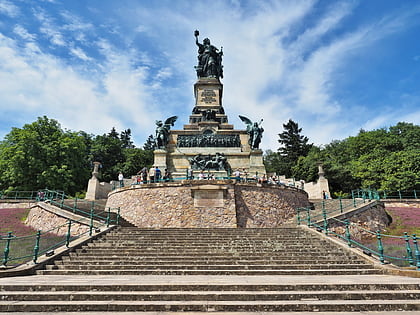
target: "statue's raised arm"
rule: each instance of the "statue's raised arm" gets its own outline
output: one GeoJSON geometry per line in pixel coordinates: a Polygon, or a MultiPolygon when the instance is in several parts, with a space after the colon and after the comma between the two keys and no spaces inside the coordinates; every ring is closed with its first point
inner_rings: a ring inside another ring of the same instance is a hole
{"type": "Polygon", "coordinates": [[[195,68],[197,72],[197,77],[206,77],[223,78],[223,69],[222,62],[223,50],[219,51],[215,46],[211,45],[210,40],[211,39],[205,38],[202,44],[198,42],[199,31],[195,29],[194,35],[196,39],[196,44],[198,47],[198,64],[195,68]]]}

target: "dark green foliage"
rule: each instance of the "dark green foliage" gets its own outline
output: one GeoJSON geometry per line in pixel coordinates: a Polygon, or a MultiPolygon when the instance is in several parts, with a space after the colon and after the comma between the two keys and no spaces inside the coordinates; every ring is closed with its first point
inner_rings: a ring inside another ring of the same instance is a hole
{"type": "Polygon", "coordinates": [[[86,154],[88,145],[86,134],[67,131],[63,131],[57,121],[44,116],[39,118],[36,122],[24,125],[22,129],[14,128],[0,144],[0,189],[6,189],[13,186],[16,190],[32,190],[46,188],[52,188],[65,191],[71,194],[77,191],[86,184],[89,177],[88,159],[86,154]]]}
{"type": "Polygon", "coordinates": [[[101,176],[101,180],[108,182],[116,179],[119,172],[122,172],[126,177],[137,174],[137,172],[145,166],[150,166],[153,162],[153,152],[150,152],[134,147],[131,140],[131,130],[129,129],[123,131],[120,136],[113,127],[110,133],[95,137],[93,143],[91,152],[92,158],[92,162],[95,161],[102,163],[101,176]]]}
{"type": "Polygon", "coordinates": [[[148,150],[152,151],[156,149],[156,142],[153,136],[154,135],[150,135],[144,144],[143,147],[144,150],[148,150]]]}
{"type": "Polygon", "coordinates": [[[284,130],[280,135],[279,133],[280,140],[278,140],[281,145],[277,153],[271,151],[267,151],[264,158],[266,168],[268,173],[275,173],[289,177],[294,176],[292,169],[297,164],[300,157],[306,156],[311,149],[313,145],[308,143],[309,139],[301,134],[302,130],[297,123],[290,119],[287,123],[283,125],[284,130]]]}
{"type": "Polygon", "coordinates": [[[126,129],[126,130],[121,132],[120,138],[122,143],[123,148],[128,148],[126,149],[134,148],[133,142],[131,140],[131,129],[126,129]]]}
{"type": "Polygon", "coordinates": [[[21,128],[13,128],[0,144],[0,190],[12,189],[19,190],[35,190],[47,188],[65,191],[66,194],[74,195],[85,190],[92,171],[92,162],[99,161],[102,165],[101,172],[103,181],[109,181],[117,178],[118,172],[122,171],[127,177],[136,174],[143,166],[150,166],[153,162],[153,153],[141,149],[135,148],[131,140],[131,130],[127,129],[119,134],[113,127],[110,133],[94,137],[83,132],[64,131],[56,120],[50,119],[44,116],[39,118],[36,122],[25,125],[21,128]]]}
{"type": "Polygon", "coordinates": [[[331,190],[335,192],[349,192],[353,189],[364,188],[393,191],[402,190],[419,189],[420,181],[420,126],[402,122],[388,129],[383,128],[371,131],[361,130],[357,136],[350,137],[340,141],[334,141],[320,149],[317,156],[312,149],[306,157],[300,158],[293,171],[297,178],[302,178],[306,180],[313,179],[313,171],[318,160],[323,162],[327,179],[328,178],[331,190]]]}

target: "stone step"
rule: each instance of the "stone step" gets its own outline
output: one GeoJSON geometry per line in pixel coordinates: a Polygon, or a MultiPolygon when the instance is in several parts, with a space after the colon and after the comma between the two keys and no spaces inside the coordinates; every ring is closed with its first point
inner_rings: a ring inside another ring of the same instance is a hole
{"type": "MultiPolygon", "coordinates": [[[[296,243],[291,244],[279,243],[268,244],[260,243],[251,244],[241,243],[234,243],[202,244],[193,243],[189,242],[183,243],[153,243],[125,243],[121,242],[117,243],[102,242],[100,243],[93,243],[83,247],[86,248],[97,248],[101,249],[120,248],[124,248],[129,247],[137,249],[150,248],[173,248],[175,249],[184,248],[238,248],[251,249],[255,247],[271,249],[274,247],[276,249],[295,249],[299,250],[302,249],[309,250],[317,248],[323,244],[313,244],[307,245],[296,243]]],[[[333,246],[322,246],[325,248],[333,249],[333,246]]]]}
{"type": "Polygon", "coordinates": [[[250,242],[246,241],[219,240],[215,240],[211,242],[207,239],[202,242],[191,240],[184,240],[180,241],[170,240],[163,240],[149,239],[151,240],[139,239],[134,240],[132,239],[116,239],[111,241],[107,239],[103,239],[105,240],[95,241],[89,244],[90,246],[94,245],[98,245],[98,246],[107,244],[111,245],[134,246],[158,246],[162,245],[181,246],[187,245],[188,246],[216,246],[214,245],[223,246],[273,246],[277,245],[290,246],[307,246],[312,247],[321,245],[326,246],[330,245],[323,242],[316,241],[312,241],[309,244],[296,239],[288,240],[274,240],[257,242],[255,241],[250,242]]]}
{"type": "Polygon", "coordinates": [[[42,270],[38,270],[36,274],[43,275],[121,275],[355,275],[378,274],[382,274],[382,270],[372,269],[314,269],[312,270],[308,269],[304,270],[290,269],[249,270],[242,269],[238,270],[222,270],[218,269],[212,270],[203,270],[181,269],[177,270],[173,269],[156,270],[148,269],[124,269],[112,270],[108,269],[100,270],[72,270],[66,269],[42,270]]]}
{"type": "MultiPolygon", "coordinates": [[[[242,278],[223,281],[219,278],[213,282],[203,281],[197,282],[193,280],[184,281],[180,281],[171,277],[167,280],[159,278],[165,282],[157,281],[142,283],[141,278],[136,281],[129,281],[129,284],[112,281],[112,283],[103,284],[99,278],[96,282],[91,276],[87,281],[79,278],[74,281],[68,279],[64,282],[53,283],[55,280],[46,278],[42,284],[38,283],[34,284],[28,283],[22,285],[21,281],[16,281],[12,284],[0,284],[0,291],[22,291],[23,293],[40,291],[48,293],[50,291],[55,292],[62,291],[66,291],[67,293],[83,291],[98,292],[112,292],[116,291],[120,292],[151,291],[181,291],[185,293],[192,291],[220,291],[221,293],[227,291],[256,291],[260,292],[273,291],[306,291],[310,292],[315,291],[358,291],[371,292],[382,291],[397,292],[403,290],[416,291],[420,290],[420,283],[407,283],[407,281],[399,282],[382,275],[373,277],[381,277],[382,282],[364,282],[364,277],[370,276],[363,276],[359,282],[355,282],[354,275],[348,280],[344,277],[340,277],[340,280],[328,278],[323,281],[308,281],[308,283],[299,279],[290,284],[290,280],[285,283],[264,283],[268,281],[247,281],[242,278]]],[[[409,277],[402,280],[411,280],[409,277]]],[[[28,278],[30,283],[32,278],[28,278]]],[[[23,280],[22,277],[17,280],[23,280]]]]}
{"type": "Polygon", "coordinates": [[[183,247],[181,246],[177,247],[169,246],[143,246],[145,247],[137,246],[125,246],[119,248],[115,246],[106,247],[94,246],[88,247],[86,246],[82,248],[75,251],[79,252],[98,251],[104,250],[105,251],[134,251],[138,250],[147,251],[158,251],[162,250],[174,251],[179,252],[181,248],[185,251],[195,251],[218,250],[222,250],[226,251],[231,250],[237,250],[251,252],[264,252],[275,251],[273,252],[285,251],[285,250],[293,252],[310,252],[312,253],[316,250],[322,249],[322,251],[326,253],[331,252],[343,252],[342,250],[336,247],[330,247],[324,248],[320,247],[307,247],[309,248],[301,247],[288,248],[276,247],[254,247],[246,246],[248,247],[236,246],[217,246],[197,247],[193,246],[187,247],[188,246],[183,247]]]}
{"type": "Polygon", "coordinates": [[[339,310],[344,311],[416,311],[420,310],[420,302],[411,300],[339,300],[329,301],[309,300],[302,301],[197,301],[109,301],[105,303],[101,301],[90,300],[86,301],[13,301],[13,303],[6,301],[0,301],[0,311],[13,312],[35,312],[41,310],[44,312],[74,312],[105,311],[109,312],[128,311],[181,312],[235,312],[239,311],[266,312],[276,312],[297,311],[314,312],[339,310]]]}
{"type": "Polygon", "coordinates": [[[243,257],[247,257],[247,259],[262,258],[266,259],[275,258],[298,259],[300,258],[307,259],[311,258],[316,259],[322,257],[337,257],[343,260],[347,259],[351,260],[352,258],[340,252],[329,252],[322,255],[322,253],[308,252],[255,252],[251,253],[244,251],[233,251],[224,252],[220,250],[206,251],[181,251],[183,252],[175,251],[142,251],[132,250],[134,251],[126,250],[115,250],[111,251],[96,251],[76,252],[71,256],[79,255],[79,257],[89,256],[104,256],[113,257],[111,256],[119,257],[129,256],[140,257],[175,257],[179,256],[183,257],[187,256],[192,257],[204,257],[209,258],[214,257],[229,258],[236,257],[238,258],[243,257]]]}
{"type": "Polygon", "coordinates": [[[420,290],[409,290],[391,291],[387,290],[369,291],[358,290],[348,291],[338,291],[333,290],[329,291],[266,291],[166,291],[127,291],[109,291],[105,292],[91,291],[83,291],[71,292],[71,295],[68,291],[50,292],[41,291],[39,292],[26,292],[23,297],[21,291],[2,291],[2,301],[46,301],[50,300],[61,301],[86,301],[92,299],[99,301],[134,301],[138,300],[145,301],[178,301],[182,300],[197,301],[229,301],[233,300],[240,301],[250,301],[261,300],[270,301],[277,300],[281,301],[304,300],[320,301],[325,300],[398,300],[414,299],[420,300],[420,290]]]}
{"type": "MultiPolygon", "coordinates": [[[[163,264],[206,264],[224,264],[249,265],[253,264],[255,265],[278,264],[282,264],[287,265],[299,263],[300,264],[313,264],[317,265],[322,264],[348,264],[350,260],[283,260],[279,259],[263,260],[257,260],[219,259],[207,259],[198,257],[193,259],[187,258],[181,259],[178,257],[170,258],[166,258],[144,257],[130,257],[124,260],[125,263],[148,264],[152,264],[156,265],[163,264]]],[[[112,265],[121,263],[121,261],[107,257],[102,257],[90,256],[92,257],[77,258],[63,257],[61,261],[56,261],[56,264],[62,265],[63,264],[81,264],[85,262],[92,264],[105,264],[112,265]]],[[[360,260],[356,261],[352,260],[351,264],[364,264],[365,262],[360,260]]]]}
{"type": "MultiPolygon", "coordinates": [[[[368,269],[372,266],[368,264],[338,264],[316,265],[302,265],[297,264],[291,265],[240,265],[218,265],[208,264],[202,265],[198,264],[186,265],[146,265],[142,264],[141,267],[144,270],[182,270],[243,270],[286,270],[290,269],[294,270],[321,269],[327,268],[330,269],[368,269]]],[[[137,264],[122,264],[116,265],[104,264],[106,265],[90,264],[86,262],[82,264],[74,264],[76,263],[55,266],[59,269],[74,270],[117,270],[121,269],[128,270],[136,270],[141,266],[137,264]]]]}

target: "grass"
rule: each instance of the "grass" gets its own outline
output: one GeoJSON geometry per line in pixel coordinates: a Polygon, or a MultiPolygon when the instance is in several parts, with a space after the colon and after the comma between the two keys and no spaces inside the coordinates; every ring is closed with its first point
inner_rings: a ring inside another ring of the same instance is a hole
{"type": "MultiPolygon", "coordinates": [[[[29,261],[33,259],[37,230],[24,224],[29,212],[29,209],[14,208],[12,209],[0,209],[0,263],[4,262],[5,254],[5,250],[8,243],[6,239],[8,232],[12,232],[13,237],[9,243],[9,249],[7,265],[18,265],[29,261]]],[[[65,237],[56,235],[52,233],[45,233],[41,235],[39,246],[39,255],[45,252],[56,244],[65,240],[65,237]]]]}

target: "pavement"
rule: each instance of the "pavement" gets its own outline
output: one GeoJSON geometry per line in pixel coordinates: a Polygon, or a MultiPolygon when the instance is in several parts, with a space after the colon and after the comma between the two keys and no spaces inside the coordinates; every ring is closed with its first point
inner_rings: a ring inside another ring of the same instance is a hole
{"type": "Polygon", "coordinates": [[[102,275],[96,276],[80,275],[31,275],[33,276],[11,277],[0,278],[0,285],[44,285],[48,284],[65,285],[107,285],[154,284],[158,285],[179,284],[257,284],[277,285],[292,284],[393,284],[420,284],[420,278],[388,275],[305,275],[253,276],[199,275],[102,275]]]}
{"type": "MultiPolygon", "coordinates": [[[[403,284],[418,284],[420,287],[420,278],[414,278],[401,276],[385,275],[317,275],[301,276],[297,275],[265,276],[220,276],[198,275],[184,275],[180,276],[174,275],[142,275],[136,276],[128,275],[126,276],[122,275],[114,276],[110,275],[92,276],[35,275],[31,276],[0,278],[0,285],[93,285],[162,285],[179,284],[198,285],[203,284],[224,285],[245,284],[249,285],[258,284],[270,285],[323,284],[403,284]]],[[[420,311],[379,311],[377,312],[316,312],[316,315],[420,315],[420,311]]],[[[105,312],[18,312],[14,314],[43,315],[103,315],[105,312]]],[[[234,312],[235,315],[251,315],[262,314],[271,315],[275,314],[288,315],[313,315],[314,312],[234,312]]],[[[177,312],[112,312],[112,314],[131,315],[137,314],[148,315],[158,314],[162,315],[166,314],[171,315],[177,312]]],[[[207,312],[181,312],[186,315],[202,314],[207,312]]],[[[218,315],[228,314],[231,315],[234,313],[224,312],[217,312],[218,315]]],[[[0,312],[0,315],[10,315],[10,313],[0,312]]]]}

